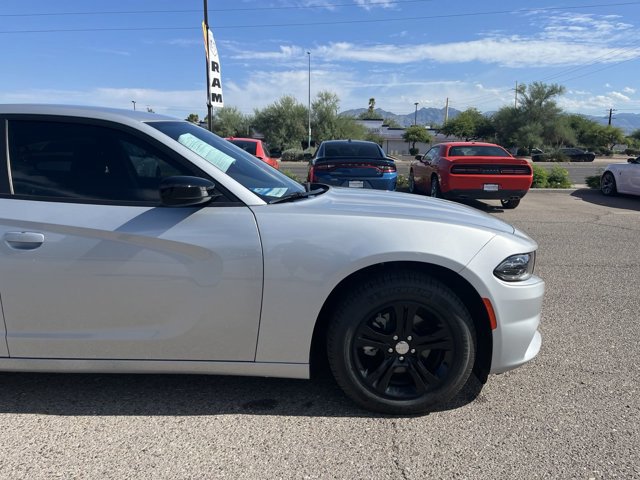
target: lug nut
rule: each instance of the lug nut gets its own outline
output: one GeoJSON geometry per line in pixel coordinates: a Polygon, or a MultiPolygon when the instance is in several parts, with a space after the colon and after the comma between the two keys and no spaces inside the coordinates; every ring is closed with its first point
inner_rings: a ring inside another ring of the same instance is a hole
{"type": "Polygon", "coordinates": [[[389,348],[388,351],[388,353],[393,353],[393,349],[391,348],[389,348]]]}
{"type": "Polygon", "coordinates": [[[409,341],[413,340],[412,339],[412,336],[408,336],[407,339],[409,341]]]}
{"type": "Polygon", "coordinates": [[[396,335],[394,335],[393,338],[393,340],[398,340],[398,336],[396,335]]]}
{"type": "Polygon", "coordinates": [[[401,355],[399,358],[400,361],[403,361],[404,359],[403,355],[402,357],[401,355]]]}
{"type": "Polygon", "coordinates": [[[416,349],[411,349],[411,352],[412,354],[416,352],[416,349]]]}

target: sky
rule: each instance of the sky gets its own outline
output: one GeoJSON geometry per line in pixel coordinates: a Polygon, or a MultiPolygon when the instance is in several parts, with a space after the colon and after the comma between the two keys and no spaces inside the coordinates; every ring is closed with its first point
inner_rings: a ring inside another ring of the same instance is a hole
{"type": "MultiPolygon", "coordinates": [[[[248,115],[290,94],[305,106],[322,90],[337,94],[341,111],[367,107],[370,98],[375,98],[375,107],[398,114],[409,114],[421,108],[450,106],[462,111],[472,106],[485,113],[515,102],[514,86],[538,81],[563,85],[567,92],[557,101],[565,111],[605,117],[609,113],[640,113],[640,1],[572,0],[451,1],[435,0],[208,0],[209,25],[215,38],[220,58],[224,104],[248,115]]],[[[145,109],[182,118],[193,112],[204,118],[206,111],[206,68],[202,27],[204,0],[0,0],[0,103],[53,103],[99,105],[129,109],[145,109]]]]}

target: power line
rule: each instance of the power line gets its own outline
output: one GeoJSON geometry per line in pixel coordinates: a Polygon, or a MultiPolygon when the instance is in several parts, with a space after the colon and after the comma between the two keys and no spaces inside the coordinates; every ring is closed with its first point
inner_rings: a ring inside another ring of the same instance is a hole
{"type": "MultiPolygon", "coordinates": [[[[87,15],[130,14],[185,13],[190,13],[201,12],[201,9],[178,9],[176,10],[131,10],[113,11],[55,12],[33,13],[0,14],[0,17],[32,17],[55,16],[87,15]]],[[[339,7],[363,7],[361,3],[342,3],[315,5],[280,6],[276,7],[271,6],[218,8],[208,8],[209,12],[259,11],[297,10],[310,9],[325,9],[339,7]]],[[[396,0],[392,1],[371,2],[366,6],[375,6],[400,5],[404,4],[433,2],[435,0],[396,0]]]]}
{"type": "MultiPolygon", "coordinates": [[[[557,7],[550,7],[510,10],[485,11],[450,14],[374,19],[348,20],[337,20],[314,22],[304,22],[269,24],[259,23],[240,25],[221,25],[211,26],[217,30],[228,29],[272,28],[291,27],[307,27],[329,25],[337,25],[360,24],[388,22],[403,22],[421,20],[433,20],[451,18],[455,18],[525,13],[592,8],[619,6],[639,5],[640,1],[627,2],[557,7]]],[[[8,30],[0,31],[3,34],[38,33],[64,33],[110,31],[148,31],[171,30],[200,30],[196,27],[170,27],[114,27],[100,28],[66,29],[8,30]]]]}

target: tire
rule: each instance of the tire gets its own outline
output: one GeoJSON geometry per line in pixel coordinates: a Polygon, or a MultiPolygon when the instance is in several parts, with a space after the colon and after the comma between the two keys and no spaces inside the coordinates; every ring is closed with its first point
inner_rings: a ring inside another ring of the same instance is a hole
{"type": "Polygon", "coordinates": [[[431,181],[430,196],[434,198],[442,198],[442,194],[440,189],[439,182],[436,176],[432,176],[431,181]]]}
{"type": "Polygon", "coordinates": [[[602,193],[606,196],[612,196],[617,194],[617,190],[616,183],[614,175],[610,172],[605,172],[601,178],[601,182],[600,189],[602,193]]]}
{"type": "Polygon", "coordinates": [[[338,384],[353,401],[367,410],[396,415],[424,414],[454,396],[462,389],[470,375],[475,359],[475,333],[471,316],[461,300],[445,285],[429,276],[410,271],[397,271],[375,276],[358,286],[336,308],[327,333],[327,350],[329,364],[338,384]]]}
{"type": "Polygon", "coordinates": [[[409,183],[408,189],[409,193],[418,193],[416,188],[414,174],[413,170],[412,169],[409,173],[408,185],[409,183]]]}
{"type": "Polygon", "coordinates": [[[519,205],[520,201],[520,199],[500,199],[503,208],[506,209],[514,209],[519,205]]]}

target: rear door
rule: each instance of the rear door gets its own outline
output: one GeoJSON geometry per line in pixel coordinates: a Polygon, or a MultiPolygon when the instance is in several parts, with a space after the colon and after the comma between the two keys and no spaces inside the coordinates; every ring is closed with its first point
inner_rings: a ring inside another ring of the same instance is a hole
{"type": "Polygon", "coordinates": [[[87,124],[80,120],[51,121],[13,118],[7,121],[12,189],[0,197],[0,285],[10,357],[73,359],[204,360],[254,361],[262,288],[262,255],[255,219],[251,210],[221,190],[218,201],[203,208],[161,208],[157,187],[162,176],[199,174],[192,165],[139,133],[123,131],[117,125],[87,124]]]}

